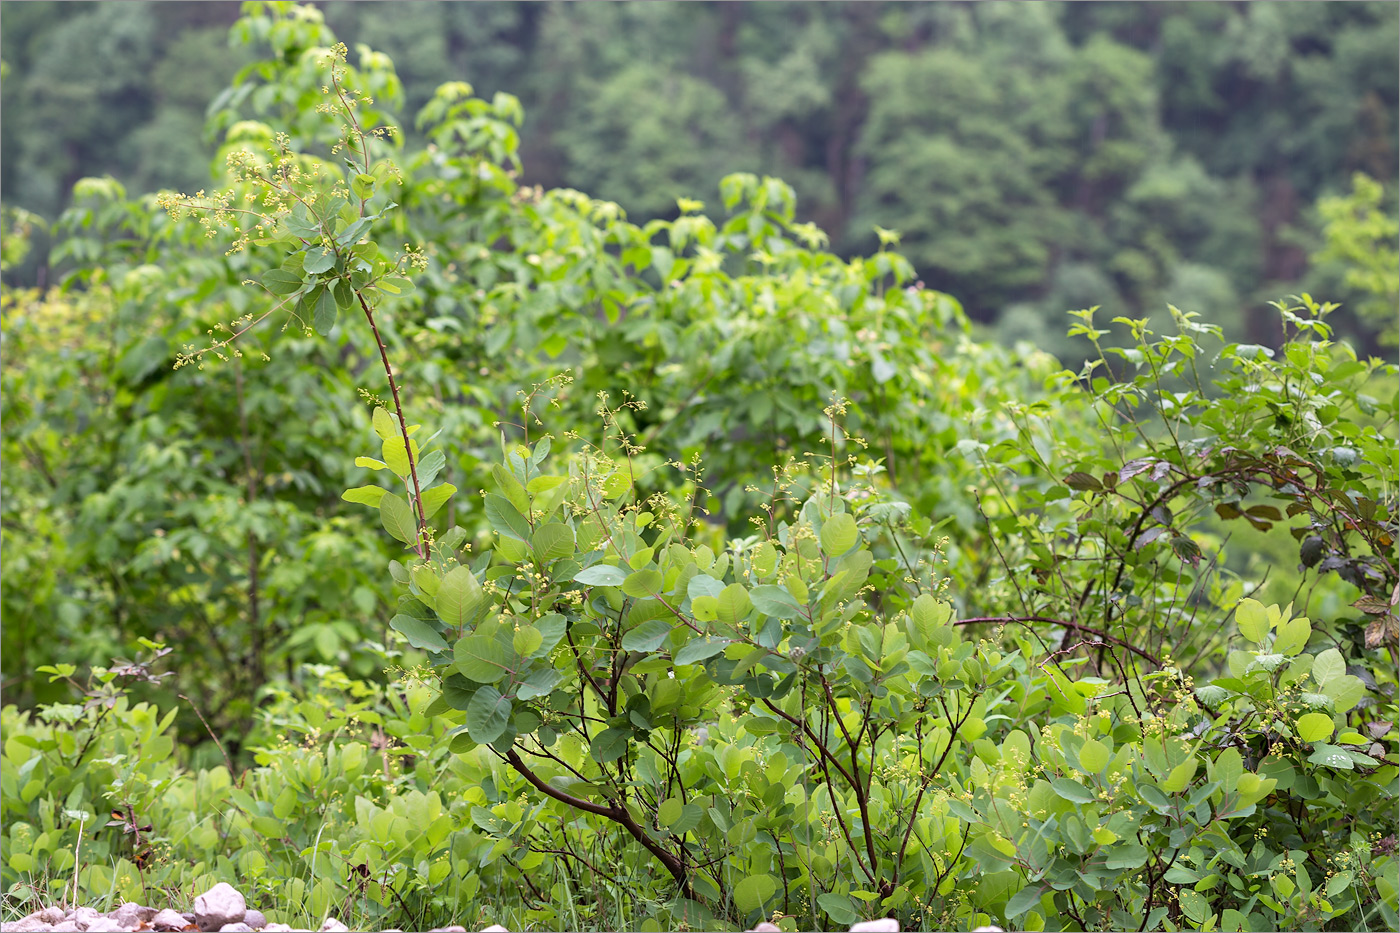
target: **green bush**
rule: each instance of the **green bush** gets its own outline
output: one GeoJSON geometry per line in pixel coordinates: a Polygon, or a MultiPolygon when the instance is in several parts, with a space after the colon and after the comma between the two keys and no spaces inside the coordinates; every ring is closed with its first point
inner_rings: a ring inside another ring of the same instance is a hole
{"type": "MultiPolygon", "coordinates": [[[[1396,924],[1396,413],[1395,370],[1330,341],[1329,307],[1304,296],[1278,307],[1287,339],[1280,348],[1239,345],[1174,308],[1171,336],[1129,319],[1127,346],[1109,347],[1092,310],[1074,312],[1091,360],[1075,374],[1026,346],[1007,352],[975,345],[954,300],[916,285],[889,232],[876,255],[846,262],[821,251],[821,232],[794,222],[791,190],[775,179],[725,178],[726,221],[683,199],[677,220],[631,226],[612,204],[516,184],[516,104],[446,85],[422,112],[436,147],[406,155],[370,97],[396,95],[392,63],[365,48],[355,70],[316,16],[280,4],[252,7],[238,30],[275,46],[215,107],[214,126],[227,128],[227,190],[159,198],[166,217],[98,182],[63,225],[76,293],[61,300],[15,295],[5,310],[33,388],[7,370],[5,455],[33,466],[7,504],[6,546],[34,537],[39,557],[5,567],[6,599],[25,621],[16,642],[30,652],[48,605],[94,655],[133,640],[176,661],[172,689],[145,662],[94,668],[82,704],[6,710],[4,880],[12,904],[72,888],[91,898],[182,893],[232,877],[296,923],[338,913],[370,926],[495,919],[514,927],[741,928],[770,917],[790,931],[889,915],[917,928],[1368,929],[1396,924]],[[202,729],[252,728],[224,765],[171,755],[176,696],[202,729]],[[1247,525],[1296,568],[1274,583],[1228,544],[1231,523],[1247,525]],[[193,610],[242,654],[222,665],[181,622],[193,610]],[[140,617],[113,635],[78,611],[98,598],[140,617]],[[118,363],[83,325],[85,312],[111,322],[129,348],[118,363]],[[119,375],[128,382],[70,412],[62,401],[119,375]],[[74,351],[48,370],[43,327],[74,351]],[[293,335],[250,345],[266,319],[283,320],[293,335]],[[372,509],[383,537],[329,495],[372,509]],[[88,839],[97,812],[112,812],[112,833],[88,839]],[[187,703],[182,689],[210,675],[222,679],[187,703]],[[86,430],[102,444],[75,456],[67,448],[86,430]],[[92,478],[104,461],[125,471],[104,484],[92,478]],[[253,346],[273,362],[245,375],[253,346]],[[126,699],[140,681],[157,706],[126,699]],[[343,407],[357,387],[368,412],[343,407]]],[[[73,679],[70,659],[21,674],[73,679]]]]}

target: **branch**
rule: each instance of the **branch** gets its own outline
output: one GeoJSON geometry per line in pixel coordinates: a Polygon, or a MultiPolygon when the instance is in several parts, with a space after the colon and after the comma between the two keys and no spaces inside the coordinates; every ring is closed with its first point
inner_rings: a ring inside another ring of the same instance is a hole
{"type": "Polygon", "coordinates": [[[1021,616],[975,617],[957,620],[952,623],[957,626],[976,624],[996,624],[1015,623],[1025,625],[1032,622],[1054,624],[1091,635],[1124,648],[1161,667],[1163,662],[1152,654],[1136,647],[1106,632],[1075,622],[1056,618],[1034,615],[1021,616]]]}

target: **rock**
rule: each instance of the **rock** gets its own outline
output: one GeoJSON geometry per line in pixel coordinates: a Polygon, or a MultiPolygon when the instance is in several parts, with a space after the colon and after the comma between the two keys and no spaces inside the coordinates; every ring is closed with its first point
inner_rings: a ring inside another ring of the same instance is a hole
{"type": "Polygon", "coordinates": [[[226,924],[220,928],[220,933],[253,933],[253,928],[245,922],[241,922],[226,924]]]}
{"type": "Polygon", "coordinates": [[[248,908],[243,895],[226,882],[220,882],[208,891],[196,898],[194,907],[195,923],[201,931],[217,931],[227,924],[242,922],[248,908]]]}
{"type": "Polygon", "coordinates": [[[1004,933],[1003,929],[994,925],[976,927],[971,933],[1004,933]]]}
{"type": "Polygon", "coordinates": [[[4,933],[37,933],[37,931],[47,931],[51,929],[51,923],[40,917],[41,911],[26,916],[17,921],[0,923],[0,930],[4,933]]]}
{"type": "Polygon", "coordinates": [[[337,917],[329,917],[322,925],[319,929],[319,933],[349,933],[349,928],[342,923],[337,917]]]}
{"type": "Polygon", "coordinates": [[[63,922],[67,919],[67,912],[62,908],[55,906],[50,906],[30,916],[36,916],[50,924],[57,924],[63,922]]]}
{"type": "Polygon", "coordinates": [[[293,928],[285,923],[267,923],[263,928],[264,933],[291,933],[293,928]]]}
{"type": "Polygon", "coordinates": [[[89,933],[121,933],[134,930],[138,924],[134,925],[129,925],[105,916],[100,916],[88,923],[85,930],[89,933]]]}
{"type": "Polygon", "coordinates": [[[781,933],[780,928],[768,921],[764,921],[745,933],[781,933]]]}
{"type": "Polygon", "coordinates": [[[65,919],[55,924],[50,928],[56,933],[74,933],[81,929],[75,921],[65,919]]]}
{"type": "Polygon", "coordinates": [[[182,914],[170,909],[163,909],[156,913],[148,922],[154,930],[169,933],[169,931],[180,931],[192,921],[186,919],[182,914]]]}
{"type": "Polygon", "coordinates": [[[875,920],[858,922],[851,927],[851,933],[899,933],[899,925],[896,918],[883,918],[875,920]]]}
{"type": "Polygon", "coordinates": [[[262,912],[255,909],[249,909],[246,912],[242,922],[255,930],[260,930],[266,927],[268,924],[267,918],[262,912]]]}
{"type": "Polygon", "coordinates": [[[481,930],[481,933],[510,933],[505,927],[498,924],[493,924],[481,930]]]}
{"type": "Polygon", "coordinates": [[[129,902],[124,902],[115,909],[108,912],[107,917],[121,924],[121,930],[136,930],[141,924],[150,920],[156,913],[156,909],[129,902]]]}
{"type": "Polygon", "coordinates": [[[102,916],[99,912],[90,907],[78,907],[69,914],[67,919],[77,924],[79,930],[86,930],[91,922],[102,916]]]}
{"type": "MultiPolygon", "coordinates": [[[[456,925],[437,928],[433,928],[429,933],[468,933],[463,926],[456,925]]],[[[498,930],[505,930],[497,925],[494,929],[498,930]]]]}

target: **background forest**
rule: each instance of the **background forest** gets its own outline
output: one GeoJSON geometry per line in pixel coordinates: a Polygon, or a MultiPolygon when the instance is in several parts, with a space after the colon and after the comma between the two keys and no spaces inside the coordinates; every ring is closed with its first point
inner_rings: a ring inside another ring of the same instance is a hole
{"type": "Polygon", "coordinates": [[[272,920],[314,930],[336,916],[353,928],[747,929],[767,919],[786,933],[893,917],[906,929],[1393,930],[1399,922],[1397,663],[1400,647],[1396,149],[1400,24],[1395,3],[301,4],[3,3],[0,495],[0,916],[11,921],[47,904],[183,906],[218,882],[234,882],[272,920]]]}
{"type": "MultiPolygon", "coordinates": [[[[674,216],[677,196],[712,197],[721,175],[742,170],[782,177],[797,191],[799,219],[817,222],[843,256],[875,246],[874,225],[901,231],[903,251],[929,285],[958,296],[974,320],[994,325],[999,340],[1027,338],[1056,353],[1075,352],[1060,323],[1065,308],[1095,306],[1135,316],[1159,310],[1167,300],[1200,310],[1238,337],[1271,344],[1280,337],[1266,301],[1304,289],[1342,302],[1337,325],[1367,342],[1382,324],[1352,322],[1366,293],[1345,280],[1341,265],[1314,258],[1323,245],[1319,198],[1349,193],[1355,171],[1383,180],[1388,213],[1395,214],[1398,8],[1392,3],[453,3],[399,4],[328,3],[324,10],[351,48],[368,37],[397,64],[407,114],[416,113],[442,81],[467,79],[485,97],[504,90],[522,101],[521,153],[525,183],[571,187],[620,204],[634,221],[674,216]]],[[[133,192],[207,186],[214,141],[204,127],[205,110],[248,53],[225,41],[238,3],[35,3],[5,3],[2,57],[15,76],[2,86],[6,125],[0,183],[5,203],[53,220],[81,176],[111,174],[133,192]]],[[[8,280],[36,282],[41,252],[8,280]]]]}

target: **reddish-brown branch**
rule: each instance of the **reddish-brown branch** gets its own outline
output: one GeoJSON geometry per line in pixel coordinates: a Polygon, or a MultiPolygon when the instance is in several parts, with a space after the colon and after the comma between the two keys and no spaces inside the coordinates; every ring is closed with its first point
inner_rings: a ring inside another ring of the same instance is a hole
{"type": "Polygon", "coordinates": [[[391,392],[409,465],[414,497],[414,510],[417,518],[418,534],[414,547],[420,558],[427,558],[426,539],[426,519],[423,508],[422,497],[416,470],[416,459],[413,454],[408,429],[397,386],[384,342],[381,336],[371,308],[358,288],[355,293],[372,330],[391,392]]]}

